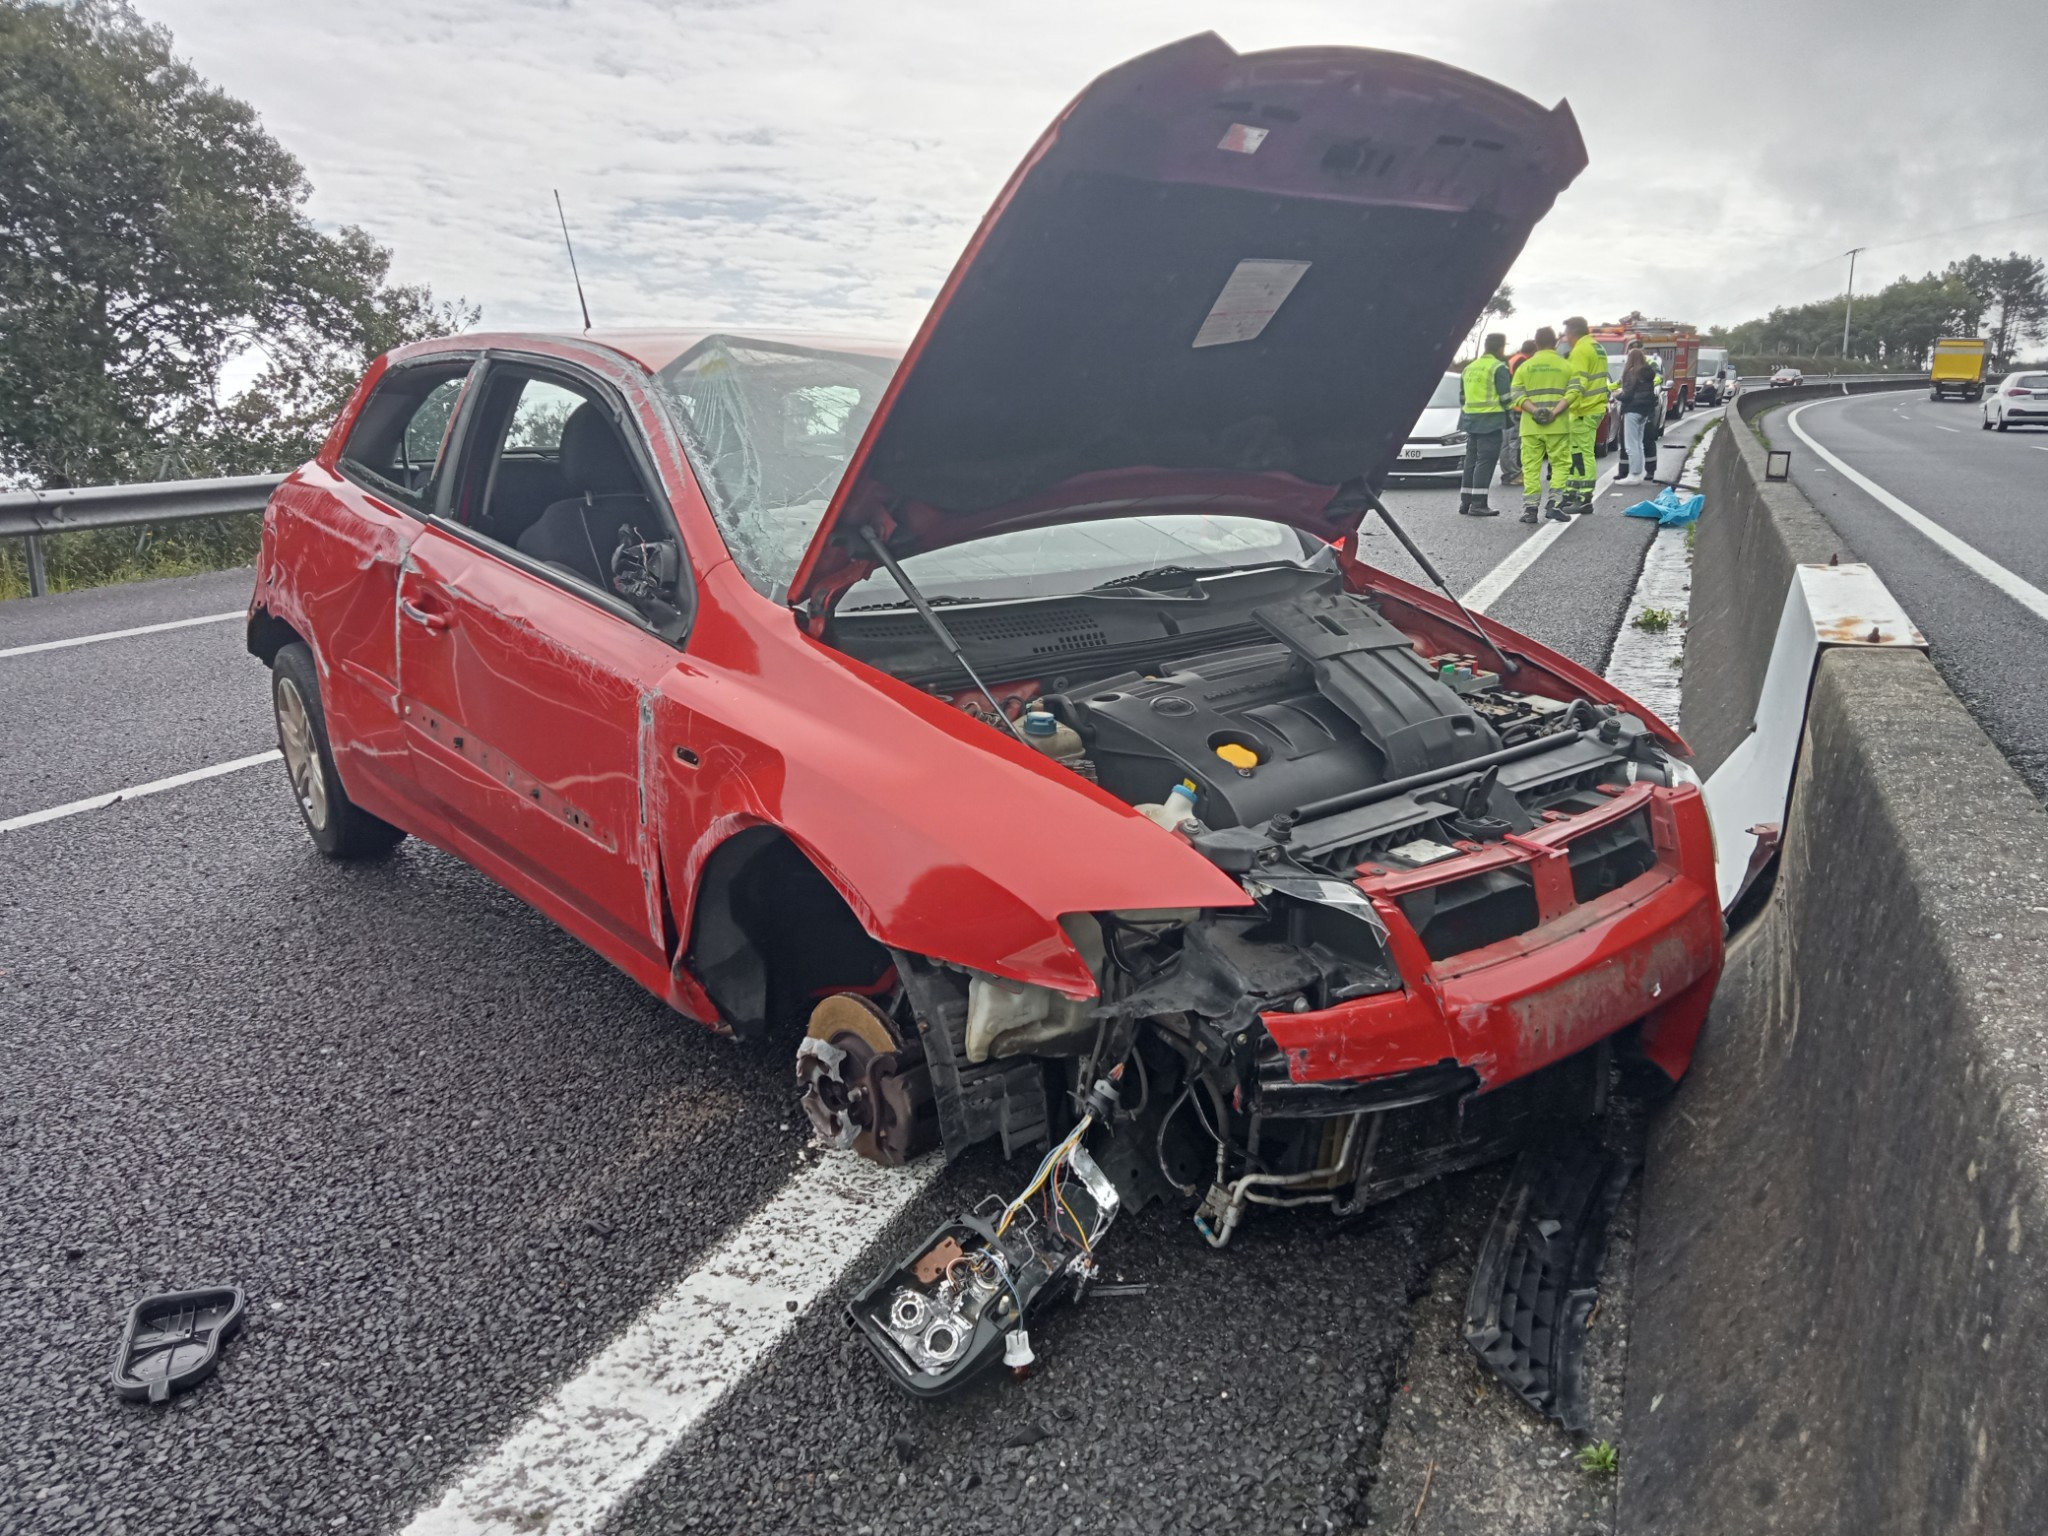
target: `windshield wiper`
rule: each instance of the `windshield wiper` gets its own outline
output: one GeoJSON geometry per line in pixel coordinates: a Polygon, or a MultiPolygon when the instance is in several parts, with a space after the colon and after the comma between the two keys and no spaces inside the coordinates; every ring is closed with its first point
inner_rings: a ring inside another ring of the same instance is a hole
{"type": "Polygon", "coordinates": [[[1300,568],[1300,562],[1282,559],[1235,566],[1207,567],[1192,567],[1180,564],[1167,564],[1113,579],[1084,590],[1091,594],[1138,586],[1164,577],[1187,576],[1199,582],[1202,578],[1281,568],[1300,568]]]}

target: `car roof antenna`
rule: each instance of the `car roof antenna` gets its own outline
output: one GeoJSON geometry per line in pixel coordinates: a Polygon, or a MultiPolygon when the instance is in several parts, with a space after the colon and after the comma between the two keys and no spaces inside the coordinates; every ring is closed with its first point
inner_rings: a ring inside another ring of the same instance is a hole
{"type": "Polygon", "coordinates": [[[922,593],[912,582],[873,526],[863,526],[859,532],[879,561],[887,570],[925,624],[972,681],[988,702],[997,718],[1021,741],[1025,740],[1020,727],[1004,711],[989,688],[967,659],[958,642],[922,593]]]}
{"type": "Polygon", "coordinates": [[[583,320],[583,328],[586,333],[591,329],[591,320],[574,254],[558,189],[554,189],[554,194],[558,215],[571,267],[583,320]]]}
{"type": "Polygon", "coordinates": [[[1355,480],[1339,490],[1340,497],[1350,490],[1373,508],[1431,582],[1442,592],[1459,611],[1472,631],[1501,662],[1505,675],[1513,676],[1521,668],[1482,627],[1420,548],[1397,521],[1370,487],[1362,480],[1355,480]]]}

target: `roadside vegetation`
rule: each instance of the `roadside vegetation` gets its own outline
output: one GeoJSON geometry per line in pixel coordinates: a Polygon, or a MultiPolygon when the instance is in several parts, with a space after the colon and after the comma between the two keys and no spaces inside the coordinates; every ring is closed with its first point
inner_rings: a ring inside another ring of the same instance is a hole
{"type": "Polygon", "coordinates": [[[1600,1440],[1581,1448],[1576,1454],[1576,1463],[1581,1471],[1594,1478],[1612,1478],[1618,1474],[1618,1450],[1610,1441],[1600,1440]]]}
{"type": "Polygon", "coordinates": [[[1945,336],[1984,336],[1989,339],[1993,371],[2006,371],[2021,348],[2048,335],[2048,273],[2041,258],[2014,252],[2002,257],[1972,255],[1918,278],[1902,277],[1880,288],[1856,294],[1851,306],[1843,295],[1806,304],[1773,309],[1767,316],[1708,331],[1704,341],[1727,348],[1739,373],[1755,377],[1789,365],[1810,373],[1903,372],[1924,367],[1935,341],[1945,336]],[[1845,308],[1849,314],[1848,344],[1842,345],[1845,308]]]}
{"type": "MultiPolygon", "coordinates": [[[[476,308],[437,299],[427,286],[389,283],[391,252],[358,227],[321,232],[303,211],[310,189],[300,162],[264,130],[253,108],[215,88],[174,55],[170,33],[145,22],[122,0],[0,0],[0,486],[41,488],[282,471],[310,456],[369,358],[403,342],[473,327],[476,308]],[[229,371],[251,382],[230,394],[222,383],[229,371]]],[[[246,563],[255,550],[255,518],[65,535],[44,544],[54,589],[246,563]]],[[[26,593],[25,557],[16,540],[0,541],[0,598],[26,593]]]]}

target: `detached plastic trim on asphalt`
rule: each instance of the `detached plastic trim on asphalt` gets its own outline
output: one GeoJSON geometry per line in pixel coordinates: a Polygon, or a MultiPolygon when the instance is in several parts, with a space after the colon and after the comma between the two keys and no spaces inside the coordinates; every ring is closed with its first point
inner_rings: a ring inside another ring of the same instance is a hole
{"type": "Polygon", "coordinates": [[[27,644],[0,649],[0,659],[56,650],[204,625],[221,623],[246,617],[246,610],[239,609],[231,612],[165,622],[63,639],[27,644]]]}
{"type": "Polygon", "coordinates": [[[262,753],[193,770],[161,779],[1,820],[0,835],[48,822],[105,808],[129,800],[149,796],[279,759],[281,755],[276,748],[262,753]]]}
{"type": "Polygon", "coordinates": [[[1816,405],[1838,403],[1830,400],[1808,402],[1792,409],[1786,416],[1786,425],[1809,448],[1883,506],[1944,551],[2044,620],[2048,620],[2048,594],[1982,553],[1857,470],[1819,443],[1800,425],[1799,416],[1816,405]]]}
{"type": "Polygon", "coordinates": [[[909,1168],[881,1168],[849,1152],[835,1152],[796,1173],[766,1205],[731,1233],[698,1267],[662,1294],[624,1333],[556,1392],[485,1459],[469,1468],[438,1502],[407,1525],[401,1536],[514,1536],[543,1530],[551,1536],[584,1536],[595,1529],[646,1474],[770,1351],[940,1170],[944,1160],[934,1155],[909,1168]]]}

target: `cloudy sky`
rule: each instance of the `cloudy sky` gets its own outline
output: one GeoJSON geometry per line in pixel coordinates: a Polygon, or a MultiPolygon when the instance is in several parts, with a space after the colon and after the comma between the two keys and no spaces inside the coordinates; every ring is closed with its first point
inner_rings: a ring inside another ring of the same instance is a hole
{"type": "Polygon", "coordinates": [[[1045,124],[1096,72],[1177,36],[1213,28],[1239,50],[1339,42],[1420,53],[1490,76],[1546,104],[1568,98],[1582,125],[1592,164],[1539,229],[1513,274],[1524,323],[1640,309],[1707,324],[1841,291],[1846,247],[1866,244],[1857,287],[1938,266],[1971,250],[2048,252],[2048,5],[2039,0],[1575,0],[1557,5],[1504,0],[1258,0],[1041,0],[1029,5],[900,0],[135,0],[203,74],[252,104],[309,171],[317,220],[361,224],[397,252],[395,276],[481,303],[491,326],[572,326],[576,316],[549,189],[566,200],[594,316],[600,325],[698,321],[909,334],[987,203],[1045,124]]]}

